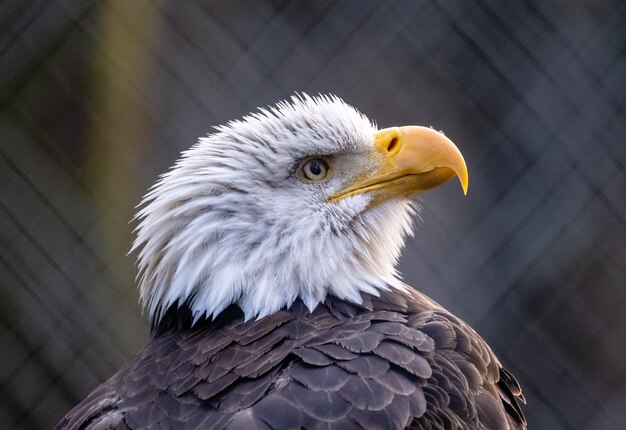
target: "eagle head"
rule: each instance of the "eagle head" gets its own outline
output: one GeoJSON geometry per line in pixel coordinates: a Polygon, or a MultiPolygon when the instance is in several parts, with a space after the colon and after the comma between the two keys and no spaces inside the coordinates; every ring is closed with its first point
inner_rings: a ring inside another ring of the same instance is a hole
{"type": "Polygon", "coordinates": [[[137,216],[139,223],[133,249],[139,249],[138,260],[141,301],[155,323],[169,308],[186,304],[191,310],[195,319],[215,317],[230,304],[238,304],[247,319],[268,315],[290,305],[299,297],[311,310],[329,294],[359,304],[363,291],[376,295],[380,289],[405,289],[395,268],[406,236],[412,232],[412,220],[417,209],[410,199],[416,194],[458,176],[465,192],[469,181],[466,166],[458,149],[441,133],[426,127],[396,127],[380,130],[362,114],[335,96],[310,97],[302,95],[216,128],[216,132],[201,139],[183,154],[170,171],[163,175],[144,198],[137,216]]]}

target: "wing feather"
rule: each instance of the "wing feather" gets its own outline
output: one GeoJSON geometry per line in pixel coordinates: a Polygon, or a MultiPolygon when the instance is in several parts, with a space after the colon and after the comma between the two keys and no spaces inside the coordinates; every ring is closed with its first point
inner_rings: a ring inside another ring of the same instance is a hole
{"type": "Polygon", "coordinates": [[[101,428],[145,428],[154,427],[227,429],[372,428],[467,429],[524,429],[527,425],[519,404],[524,401],[519,385],[511,373],[502,368],[492,351],[472,329],[428,298],[418,293],[382,292],[380,297],[364,295],[363,307],[331,298],[311,312],[298,300],[291,308],[255,321],[244,321],[240,311],[231,309],[214,321],[205,321],[194,326],[170,314],[165,327],[155,327],[155,338],[130,362],[71,411],[58,425],[58,429],[101,428]]]}

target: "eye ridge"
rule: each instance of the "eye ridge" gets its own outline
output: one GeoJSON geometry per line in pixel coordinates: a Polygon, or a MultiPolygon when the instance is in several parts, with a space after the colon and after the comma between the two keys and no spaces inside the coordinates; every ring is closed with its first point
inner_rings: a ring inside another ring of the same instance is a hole
{"type": "Polygon", "coordinates": [[[298,170],[298,177],[305,182],[317,182],[322,181],[328,178],[331,169],[327,160],[321,157],[312,157],[304,160],[301,164],[298,170]]]}

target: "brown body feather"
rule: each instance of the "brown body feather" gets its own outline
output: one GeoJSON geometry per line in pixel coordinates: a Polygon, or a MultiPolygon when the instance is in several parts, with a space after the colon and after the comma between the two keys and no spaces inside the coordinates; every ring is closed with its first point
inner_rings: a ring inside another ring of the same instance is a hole
{"type": "Polygon", "coordinates": [[[518,403],[524,399],[515,378],[501,366],[485,342],[471,328],[420,293],[383,292],[380,297],[365,295],[360,306],[329,298],[311,313],[298,301],[290,308],[259,320],[246,322],[236,307],[229,308],[214,321],[206,321],[190,327],[189,314],[179,309],[170,312],[156,329],[154,339],[113,377],[98,388],[64,417],[57,429],[141,429],[145,428],[266,429],[403,429],[525,429],[526,423],[518,403]]]}

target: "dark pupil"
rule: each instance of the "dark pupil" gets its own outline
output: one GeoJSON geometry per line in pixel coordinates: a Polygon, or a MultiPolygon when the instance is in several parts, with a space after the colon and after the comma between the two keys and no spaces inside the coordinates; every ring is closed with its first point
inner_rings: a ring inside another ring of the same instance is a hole
{"type": "Polygon", "coordinates": [[[317,161],[312,161],[310,162],[310,166],[309,168],[311,173],[315,176],[321,175],[322,169],[320,165],[317,161]]]}

